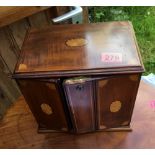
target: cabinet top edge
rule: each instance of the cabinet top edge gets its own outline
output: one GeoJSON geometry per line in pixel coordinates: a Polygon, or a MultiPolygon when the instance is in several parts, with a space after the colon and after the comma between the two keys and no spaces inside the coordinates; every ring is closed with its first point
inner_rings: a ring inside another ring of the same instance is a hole
{"type": "Polygon", "coordinates": [[[70,71],[54,72],[41,72],[25,73],[27,72],[23,73],[14,73],[12,76],[13,79],[18,79],[35,78],[54,78],[67,77],[71,76],[69,77],[86,76],[91,76],[100,75],[104,76],[111,75],[128,74],[140,73],[138,74],[140,74],[144,72],[146,70],[142,67],[141,66],[137,67],[127,68],[122,69],[118,68],[115,68],[115,72],[113,69],[109,70],[111,69],[106,69],[90,70],[86,70],[74,71],[70,71]]]}
{"type": "Polygon", "coordinates": [[[18,61],[14,71],[14,75],[28,75],[33,74],[37,75],[46,74],[50,73],[53,76],[61,75],[66,76],[73,74],[80,74],[85,72],[91,75],[90,71],[93,74],[99,74],[99,72],[117,72],[117,70],[124,72],[135,70],[144,70],[144,66],[141,57],[136,39],[133,27],[131,22],[127,21],[121,21],[117,22],[116,21],[112,22],[107,22],[86,24],[56,25],[48,27],[41,29],[30,29],[28,32],[23,45],[21,54],[18,61]]]}

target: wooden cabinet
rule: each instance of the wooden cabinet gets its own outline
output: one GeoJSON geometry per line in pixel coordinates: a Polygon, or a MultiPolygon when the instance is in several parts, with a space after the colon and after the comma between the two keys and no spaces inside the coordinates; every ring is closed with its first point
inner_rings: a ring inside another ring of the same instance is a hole
{"type": "Polygon", "coordinates": [[[141,75],[144,70],[131,22],[107,22],[105,23],[70,25],[60,25],[47,27],[43,29],[31,29],[28,33],[23,46],[21,55],[17,63],[13,76],[16,80],[28,104],[38,123],[40,132],[56,131],[75,133],[82,133],[99,131],[124,130],[130,130],[130,123],[140,80],[141,75]]]}

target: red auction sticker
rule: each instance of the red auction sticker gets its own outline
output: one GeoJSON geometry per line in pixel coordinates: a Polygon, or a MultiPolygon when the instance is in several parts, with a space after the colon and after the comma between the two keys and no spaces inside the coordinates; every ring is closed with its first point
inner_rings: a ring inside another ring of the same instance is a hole
{"type": "Polygon", "coordinates": [[[121,63],[122,61],[122,53],[102,53],[101,57],[101,61],[108,63],[121,63]]]}

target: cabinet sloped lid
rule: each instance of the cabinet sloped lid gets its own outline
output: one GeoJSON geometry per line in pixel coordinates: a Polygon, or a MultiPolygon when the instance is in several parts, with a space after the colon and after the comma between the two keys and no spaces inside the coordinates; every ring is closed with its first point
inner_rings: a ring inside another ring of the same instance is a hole
{"type": "Polygon", "coordinates": [[[53,76],[84,75],[109,74],[135,72],[143,72],[144,69],[140,54],[136,40],[133,28],[131,23],[127,21],[123,22],[109,22],[88,24],[64,25],[55,25],[41,29],[30,29],[28,32],[23,45],[20,57],[17,63],[14,73],[14,77],[21,77],[26,75],[33,76],[34,74],[40,76],[47,75],[53,76]]]}

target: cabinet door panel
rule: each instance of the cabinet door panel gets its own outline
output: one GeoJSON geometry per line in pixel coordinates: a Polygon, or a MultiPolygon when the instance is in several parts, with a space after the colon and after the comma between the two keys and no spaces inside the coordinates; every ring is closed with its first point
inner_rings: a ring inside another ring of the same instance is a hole
{"type": "Polygon", "coordinates": [[[22,92],[29,106],[39,125],[40,130],[41,129],[50,130],[54,130],[67,131],[67,123],[64,111],[63,104],[61,99],[58,84],[59,86],[59,81],[57,80],[53,82],[45,80],[42,81],[38,80],[19,80],[18,82],[22,92]]]}
{"type": "Polygon", "coordinates": [[[86,132],[94,131],[95,129],[94,111],[93,92],[93,85],[92,81],[84,81],[86,82],[79,83],[69,84],[71,83],[64,82],[64,86],[67,100],[71,115],[72,121],[74,128],[75,132],[79,133],[86,132]]]}
{"type": "Polygon", "coordinates": [[[140,79],[140,77],[137,73],[133,75],[129,75],[110,77],[105,78],[97,81],[97,111],[98,129],[102,129],[119,127],[124,126],[129,126],[133,109],[135,100],[137,93],[138,88],[140,79]]]}

